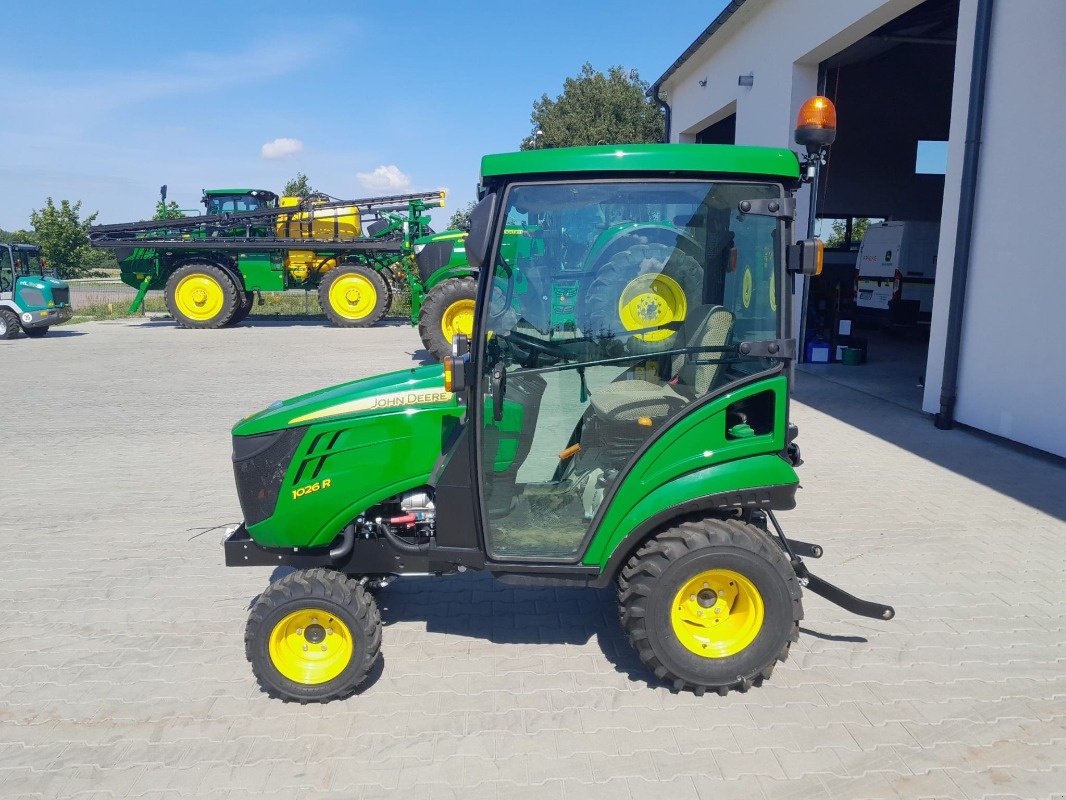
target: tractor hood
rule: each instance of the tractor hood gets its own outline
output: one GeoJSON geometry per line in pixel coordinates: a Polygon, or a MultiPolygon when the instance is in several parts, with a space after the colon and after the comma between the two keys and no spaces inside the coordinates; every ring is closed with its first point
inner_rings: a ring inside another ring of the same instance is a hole
{"type": "Polygon", "coordinates": [[[354,381],[273,403],[267,408],[251,415],[234,426],[232,433],[236,436],[255,435],[314,423],[320,421],[333,421],[348,417],[379,414],[404,409],[430,408],[456,405],[454,394],[444,389],[443,368],[439,363],[354,381]]]}

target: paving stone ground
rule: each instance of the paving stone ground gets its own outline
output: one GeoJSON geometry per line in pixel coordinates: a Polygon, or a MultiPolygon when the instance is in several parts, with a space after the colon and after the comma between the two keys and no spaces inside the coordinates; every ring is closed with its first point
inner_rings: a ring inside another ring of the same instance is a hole
{"type": "Polygon", "coordinates": [[[165,322],[68,326],[39,341],[0,342],[0,549],[5,563],[0,589],[0,797],[9,798],[377,798],[657,798],[1063,798],[1066,791],[1066,472],[1060,464],[961,431],[937,432],[923,416],[802,374],[795,408],[805,460],[798,510],[782,515],[787,531],[826,547],[815,571],[857,593],[894,604],[898,617],[889,623],[857,618],[809,594],[801,639],[764,688],[722,698],[674,694],[649,680],[619,631],[612,591],[506,589],[485,576],[400,580],[381,594],[385,658],[362,693],[345,702],[303,707],[272,701],[258,691],[243,655],[242,632],[248,605],[270,580],[269,570],[223,568],[220,531],[193,538],[193,529],[239,520],[229,463],[229,425],[277,398],[416,362],[422,355],[415,332],[401,324],[350,332],[310,323],[261,323],[223,331],[182,331],[165,322]]]}

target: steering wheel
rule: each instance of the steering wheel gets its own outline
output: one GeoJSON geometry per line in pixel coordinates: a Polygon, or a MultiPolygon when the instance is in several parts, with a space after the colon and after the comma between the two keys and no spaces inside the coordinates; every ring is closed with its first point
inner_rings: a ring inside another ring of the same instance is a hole
{"type": "Polygon", "coordinates": [[[532,355],[541,355],[566,361],[570,359],[570,353],[564,348],[556,344],[512,330],[503,339],[532,355]]]}

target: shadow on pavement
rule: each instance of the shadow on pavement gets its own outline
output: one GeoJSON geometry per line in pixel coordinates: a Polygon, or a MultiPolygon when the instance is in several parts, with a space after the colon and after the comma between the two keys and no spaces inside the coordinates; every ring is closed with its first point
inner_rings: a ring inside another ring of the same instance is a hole
{"type": "MultiPolygon", "coordinates": [[[[937,430],[928,415],[903,408],[896,404],[804,372],[798,375],[794,398],[801,403],[906,450],[930,462],[983,485],[1061,520],[1066,520],[1066,459],[993,438],[986,434],[968,429],[937,430]]],[[[803,443],[802,429],[799,442],[803,443]]]]}

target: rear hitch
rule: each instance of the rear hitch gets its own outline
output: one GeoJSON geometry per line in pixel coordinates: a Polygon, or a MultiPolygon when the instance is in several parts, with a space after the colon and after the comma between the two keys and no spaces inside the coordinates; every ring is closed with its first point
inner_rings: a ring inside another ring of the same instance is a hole
{"type": "Polygon", "coordinates": [[[811,573],[802,560],[801,556],[820,558],[823,551],[820,545],[788,539],[772,511],[766,511],[766,516],[772,524],[782,548],[790,559],[794,570],[802,585],[814,593],[854,614],[875,619],[890,620],[896,615],[893,607],[861,599],[811,573]]]}
{"type": "Polygon", "coordinates": [[[874,602],[860,599],[840,588],[810,573],[805,564],[797,557],[792,561],[795,572],[807,589],[854,614],[875,619],[891,620],[895,614],[893,607],[874,602]]]}

